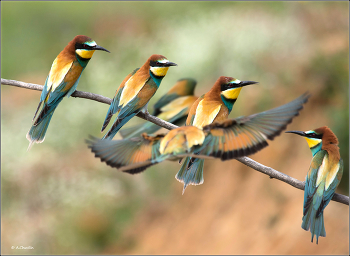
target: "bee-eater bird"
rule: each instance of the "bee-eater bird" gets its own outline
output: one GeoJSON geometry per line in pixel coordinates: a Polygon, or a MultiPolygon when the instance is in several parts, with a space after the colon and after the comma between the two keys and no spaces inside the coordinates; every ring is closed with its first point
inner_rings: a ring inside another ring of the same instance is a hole
{"type": "MultiPolygon", "coordinates": [[[[239,95],[241,90],[244,86],[258,83],[253,81],[243,81],[230,77],[221,76],[214,84],[211,90],[198,99],[192,106],[189,113],[186,121],[186,125],[192,125],[198,128],[202,128],[216,121],[222,121],[227,119],[239,95]]],[[[189,184],[196,185],[202,184],[204,182],[203,175],[204,159],[186,157],[181,168],[175,177],[176,179],[184,184],[183,193],[189,184]]]]}
{"type": "Polygon", "coordinates": [[[58,105],[66,95],[68,97],[76,90],[81,74],[87,65],[95,50],[109,51],[98,45],[90,38],[86,36],[78,35],[61,51],[52,64],[51,69],[47,78],[41,95],[39,104],[35,113],[33,120],[34,120],[42,103],[43,103],[43,108],[26,136],[30,143],[28,149],[29,150],[34,142],[39,143],[43,142],[44,140],[47,129],[53,114],[58,105]]]}
{"type": "Polygon", "coordinates": [[[164,56],[155,54],[151,56],[141,68],[137,68],[124,79],[116,92],[108,111],[102,127],[101,132],[106,128],[114,114],[118,112],[118,114],[112,126],[102,139],[112,139],[122,126],[141,111],[147,111],[147,105],[152,96],[153,96],[159,87],[162,80],[165,76],[170,66],[177,66],[177,64],[169,61],[164,56]]]}
{"type": "MultiPolygon", "coordinates": [[[[154,106],[154,111],[152,115],[156,116],[161,119],[174,124],[178,126],[182,126],[185,122],[190,109],[192,105],[198,98],[197,96],[194,96],[194,90],[197,83],[195,79],[189,78],[185,78],[177,81],[173,87],[164,95],[158,100],[154,106]]],[[[143,133],[152,134],[162,128],[155,124],[147,121],[144,125],[137,125],[126,128],[121,129],[120,132],[123,138],[127,138],[138,137],[143,133]]]]}
{"type": "Polygon", "coordinates": [[[293,101],[268,111],[244,117],[240,117],[210,124],[201,129],[194,126],[185,126],[174,129],[164,135],[149,136],[144,133],[141,137],[131,138],[120,140],[100,140],[93,138],[87,141],[91,150],[95,155],[108,165],[119,169],[119,170],[133,174],[141,172],[147,168],[164,160],[177,160],[184,157],[191,156],[198,158],[219,158],[222,160],[227,160],[249,155],[255,153],[268,145],[267,140],[272,140],[279,135],[299,112],[303,108],[303,104],[307,102],[309,95],[304,94],[293,101]]]}
{"type": "Polygon", "coordinates": [[[306,177],[304,196],[304,202],[302,224],[302,228],[307,231],[310,230],[311,234],[311,242],[313,242],[314,235],[316,235],[316,241],[317,245],[319,236],[325,237],[326,235],[323,212],[326,206],[328,205],[334,194],[336,189],[340,182],[343,172],[343,161],[340,156],[337,137],[328,127],[324,126],[316,129],[304,132],[302,131],[287,131],[287,133],[293,133],[305,137],[313,156],[309,170],[306,177]]]}

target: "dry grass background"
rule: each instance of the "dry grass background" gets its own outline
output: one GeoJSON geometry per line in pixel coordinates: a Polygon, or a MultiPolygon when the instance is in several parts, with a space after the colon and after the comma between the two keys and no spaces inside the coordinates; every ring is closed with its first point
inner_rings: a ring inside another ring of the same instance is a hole
{"type": "MultiPolygon", "coordinates": [[[[326,238],[321,238],[318,245],[310,242],[310,233],[301,229],[303,192],[277,180],[273,180],[235,161],[205,161],[204,185],[187,188],[185,194],[181,195],[182,185],[173,178],[180,166],[171,162],[163,163],[139,175],[129,175],[108,167],[93,157],[83,141],[90,134],[98,136],[108,105],[81,99],[65,99],[55,113],[50,125],[45,142],[26,152],[28,142],[25,137],[41,93],[7,86],[1,86],[1,144],[2,254],[349,254],[349,207],[332,201],[325,211],[326,238]],[[34,250],[12,250],[11,246],[33,246],[34,250]]],[[[349,107],[348,92],[349,19],[348,2],[144,2],[45,2],[3,2],[2,7],[1,78],[43,84],[53,60],[63,46],[77,34],[86,34],[113,53],[96,53],[83,74],[78,89],[112,97],[118,85],[129,72],[141,64],[153,53],[163,54],[179,65],[168,72],[150,106],[179,78],[192,77],[198,80],[196,95],[204,94],[220,75],[261,82],[243,89],[231,116],[247,115],[283,104],[295,98],[307,90],[311,92],[312,98],[288,129],[305,130],[327,125],[336,133],[340,141],[341,154],[345,163],[344,177],[338,192],[348,194],[348,175],[349,107]]],[[[255,160],[303,181],[310,163],[311,153],[304,139],[288,134],[281,134],[267,148],[251,157],[255,160]]],[[[132,123],[141,123],[141,119],[133,118],[132,123]]]]}

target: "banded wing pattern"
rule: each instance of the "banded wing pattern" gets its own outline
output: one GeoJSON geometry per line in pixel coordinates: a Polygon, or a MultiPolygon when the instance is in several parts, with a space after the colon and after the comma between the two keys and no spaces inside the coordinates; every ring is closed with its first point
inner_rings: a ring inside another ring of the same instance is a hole
{"type": "Polygon", "coordinates": [[[100,140],[96,138],[92,137],[86,141],[89,147],[94,154],[109,166],[114,167],[122,171],[127,172],[133,174],[138,173],[144,171],[148,167],[159,162],[155,161],[160,155],[159,150],[159,146],[160,140],[165,136],[161,135],[153,136],[148,136],[144,133],[141,137],[119,140],[100,140]]]}
{"type": "Polygon", "coordinates": [[[286,104],[273,109],[245,117],[241,117],[220,122],[216,122],[210,125],[203,127],[204,132],[208,133],[199,154],[202,155],[212,156],[224,160],[250,155],[255,153],[268,145],[267,139],[272,140],[282,132],[295,116],[297,116],[310,96],[307,92],[296,99],[286,104]]]}

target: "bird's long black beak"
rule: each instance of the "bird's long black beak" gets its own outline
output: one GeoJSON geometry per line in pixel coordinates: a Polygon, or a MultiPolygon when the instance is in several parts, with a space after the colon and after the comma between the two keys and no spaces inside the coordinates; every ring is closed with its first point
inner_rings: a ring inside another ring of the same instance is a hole
{"type": "Polygon", "coordinates": [[[164,66],[168,67],[169,66],[177,66],[177,64],[172,62],[166,62],[168,63],[164,63],[164,66]]]}
{"type": "Polygon", "coordinates": [[[284,133],[292,133],[302,136],[306,136],[305,132],[299,131],[287,131],[284,133]]]}
{"type": "Polygon", "coordinates": [[[111,52],[101,46],[97,45],[95,47],[94,45],[94,50],[100,50],[105,51],[110,53],[111,52]]]}
{"type": "Polygon", "coordinates": [[[240,87],[246,86],[247,85],[256,84],[259,82],[251,81],[241,81],[239,84],[240,87]]]}

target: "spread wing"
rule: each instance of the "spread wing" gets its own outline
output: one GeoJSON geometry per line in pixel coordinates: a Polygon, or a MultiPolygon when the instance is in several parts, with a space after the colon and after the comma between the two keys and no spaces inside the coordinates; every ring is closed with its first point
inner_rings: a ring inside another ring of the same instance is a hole
{"type": "Polygon", "coordinates": [[[152,165],[159,163],[154,160],[160,156],[159,150],[159,146],[160,140],[164,137],[163,135],[151,136],[144,135],[140,137],[120,140],[100,140],[96,138],[92,137],[86,141],[89,147],[96,157],[100,158],[102,162],[104,162],[108,165],[116,168],[122,171],[127,172],[133,174],[141,172],[152,165]]]}
{"type": "Polygon", "coordinates": [[[202,147],[200,149],[200,154],[203,155],[211,156],[225,160],[250,155],[255,153],[268,145],[267,139],[272,140],[279,135],[299,112],[303,108],[303,104],[306,103],[310,95],[306,93],[298,98],[286,104],[270,110],[245,117],[241,117],[220,122],[216,122],[203,128],[207,135],[202,147]]]}

